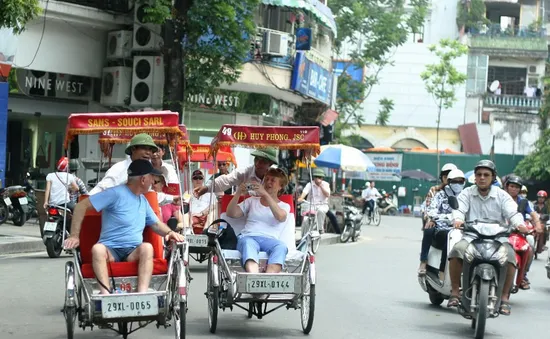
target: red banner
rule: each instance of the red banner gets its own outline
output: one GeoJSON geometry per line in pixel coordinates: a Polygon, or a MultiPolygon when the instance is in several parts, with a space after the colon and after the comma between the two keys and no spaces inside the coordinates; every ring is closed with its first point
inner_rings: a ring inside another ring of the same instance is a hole
{"type": "Polygon", "coordinates": [[[298,126],[300,127],[278,126],[273,127],[259,126],[222,125],[222,127],[212,142],[212,151],[216,151],[225,146],[241,146],[258,148],[267,147],[273,147],[286,150],[295,149],[311,150],[317,155],[320,150],[320,140],[319,127],[315,126],[298,126]]]}
{"type": "MultiPolygon", "coordinates": [[[[131,138],[136,134],[136,131],[130,130],[126,131],[126,130],[119,131],[107,130],[101,133],[99,137],[99,143],[104,144],[121,143],[125,144],[130,142],[131,138]]],[[[167,134],[159,132],[151,132],[147,134],[149,134],[153,139],[156,144],[164,145],[168,144],[167,134]]],[[[180,136],[177,143],[189,148],[189,142],[185,125],[179,125],[178,127],[184,136],[180,136]]],[[[143,133],[141,130],[139,133],[143,133]]]]}
{"type": "MultiPolygon", "coordinates": [[[[207,144],[191,144],[190,146],[192,151],[191,156],[191,162],[209,162],[213,161],[212,155],[210,154],[211,146],[207,144]]],[[[216,162],[230,162],[237,166],[237,163],[234,155],[230,147],[221,147],[216,156],[216,162]]],[[[178,158],[180,161],[180,167],[184,168],[184,165],[187,161],[187,154],[186,150],[182,148],[178,150],[178,158]]]]}

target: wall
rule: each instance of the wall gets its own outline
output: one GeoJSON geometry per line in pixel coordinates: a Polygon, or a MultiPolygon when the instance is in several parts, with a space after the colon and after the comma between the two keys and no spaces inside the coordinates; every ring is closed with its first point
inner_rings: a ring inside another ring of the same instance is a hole
{"type": "Polygon", "coordinates": [[[492,134],[495,135],[495,152],[509,154],[515,154],[526,155],[534,150],[534,145],[540,135],[539,124],[540,121],[537,115],[519,114],[512,115],[505,113],[497,113],[495,112],[490,115],[492,134]]]}
{"type": "Polygon", "coordinates": [[[533,22],[537,20],[538,16],[538,4],[539,0],[522,0],[521,2],[520,19],[520,25],[525,27],[529,25],[533,22]]]}
{"type": "Polygon", "coordinates": [[[0,82],[0,150],[4,150],[0,152],[0,188],[4,187],[6,167],[6,151],[7,123],[8,96],[8,83],[0,82]]]}
{"type": "Polygon", "coordinates": [[[440,40],[445,38],[454,39],[458,38],[459,34],[456,23],[457,11],[457,0],[433,0],[431,6],[432,10],[431,14],[427,19],[425,25],[425,29],[424,42],[428,44],[436,43],[440,40]]]}
{"type": "MultiPolygon", "coordinates": [[[[429,148],[436,149],[436,129],[430,128],[409,127],[395,126],[384,126],[372,125],[370,126],[363,126],[357,133],[370,142],[376,147],[391,147],[397,142],[404,139],[414,139],[424,144],[429,148]]],[[[460,139],[457,129],[440,129],[439,138],[439,148],[444,149],[448,148],[455,151],[460,151],[461,146],[460,139]]]]}

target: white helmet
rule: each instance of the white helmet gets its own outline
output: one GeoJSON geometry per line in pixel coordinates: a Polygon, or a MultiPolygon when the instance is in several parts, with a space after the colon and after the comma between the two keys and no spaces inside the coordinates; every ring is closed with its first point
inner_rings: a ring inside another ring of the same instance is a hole
{"type": "Polygon", "coordinates": [[[456,168],[452,170],[451,170],[448,175],[447,178],[448,181],[452,181],[450,180],[461,178],[465,180],[465,177],[464,172],[456,168]]]}
{"type": "Polygon", "coordinates": [[[457,169],[457,166],[451,163],[447,163],[442,167],[440,172],[446,172],[451,171],[457,169]]]}

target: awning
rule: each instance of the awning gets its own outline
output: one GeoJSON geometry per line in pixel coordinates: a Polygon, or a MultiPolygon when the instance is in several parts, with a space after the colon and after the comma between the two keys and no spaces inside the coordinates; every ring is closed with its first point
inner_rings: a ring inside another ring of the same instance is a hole
{"type": "Polygon", "coordinates": [[[329,7],[323,4],[317,0],[262,0],[263,4],[276,6],[281,7],[286,7],[297,8],[302,9],[311,13],[326,26],[331,29],[335,36],[337,35],[337,28],[333,13],[332,12],[329,7]]]}
{"type": "Polygon", "coordinates": [[[469,154],[483,154],[478,133],[476,123],[470,123],[464,124],[459,126],[458,129],[464,153],[469,154]]]}
{"type": "Polygon", "coordinates": [[[338,117],[338,112],[335,111],[331,109],[327,109],[322,115],[321,118],[321,123],[323,126],[327,126],[333,123],[338,117]]]}

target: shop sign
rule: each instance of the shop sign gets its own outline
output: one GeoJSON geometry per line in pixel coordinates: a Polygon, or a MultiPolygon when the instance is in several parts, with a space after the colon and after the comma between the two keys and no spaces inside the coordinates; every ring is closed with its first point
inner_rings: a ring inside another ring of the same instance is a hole
{"type": "Polygon", "coordinates": [[[400,181],[400,175],[402,166],[402,162],[403,154],[399,153],[389,153],[385,154],[375,153],[365,153],[374,164],[376,166],[368,168],[368,172],[367,174],[368,180],[379,181],[400,181]]]}
{"type": "Polygon", "coordinates": [[[270,95],[255,93],[243,92],[220,89],[216,89],[209,93],[189,94],[188,93],[186,101],[190,109],[198,108],[203,110],[220,111],[249,114],[256,115],[269,112],[271,101],[270,95]]]}
{"type": "Polygon", "coordinates": [[[239,97],[230,95],[220,94],[195,94],[193,95],[189,94],[187,100],[188,102],[201,105],[213,106],[234,107],[239,107],[239,97]]]}
{"type": "Polygon", "coordinates": [[[332,88],[333,76],[332,72],[309,60],[306,56],[304,52],[296,52],[295,61],[291,82],[291,87],[292,89],[312,98],[328,105],[331,105],[332,95],[332,88]]]}

